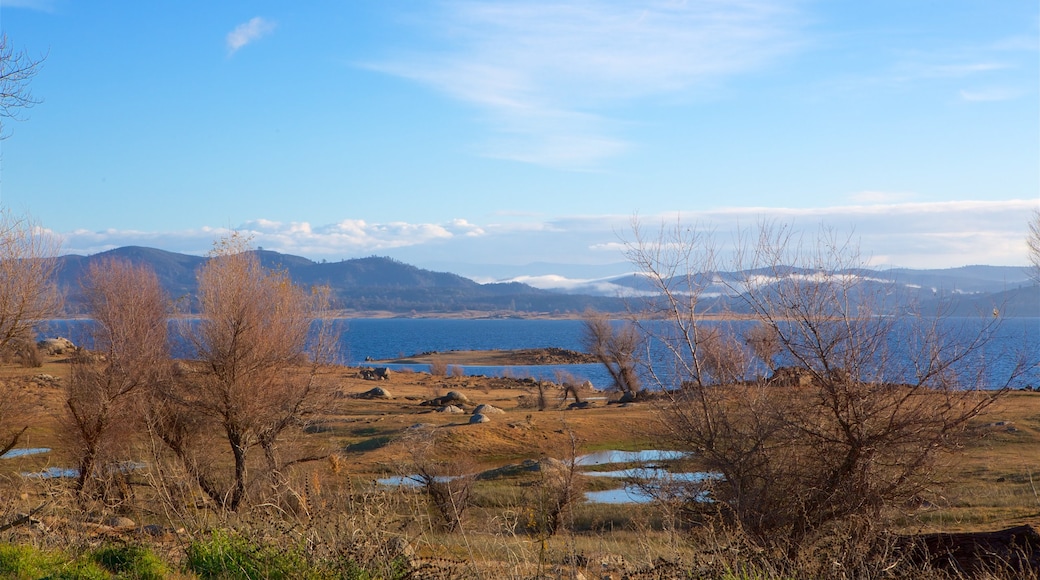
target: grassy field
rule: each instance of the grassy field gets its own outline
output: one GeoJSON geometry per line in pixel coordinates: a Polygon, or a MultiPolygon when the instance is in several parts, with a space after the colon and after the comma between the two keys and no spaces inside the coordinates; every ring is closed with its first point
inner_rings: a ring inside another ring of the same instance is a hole
{"type": "MultiPolygon", "coordinates": [[[[329,454],[328,460],[302,464],[264,505],[225,517],[196,502],[173,501],[147,467],[131,475],[129,493],[121,503],[77,502],[66,479],[27,478],[19,474],[72,465],[62,433],[63,385],[69,366],[55,357],[39,368],[0,367],[0,380],[17,382],[30,391],[36,404],[20,447],[51,447],[48,453],[0,460],[0,526],[38,508],[31,519],[0,532],[0,539],[9,546],[30,546],[67,569],[101,570],[67,577],[111,577],[118,573],[100,563],[99,551],[116,546],[143,546],[163,564],[161,576],[214,577],[190,562],[209,548],[232,554],[236,537],[245,538],[244,552],[259,558],[269,548],[271,558],[299,572],[307,561],[336,561],[336,554],[355,562],[356,575],[313,568],[314,577],[406,577],[396,566],[406,557],[412,570],[425,565],[430,577],[574,577],[594,571],[601,578],[639,577],[637,571],[658,569],[662,577],[684,577],[694,562],[732,562],[703,546],[723,546],[717,537],[705,544],[706,530],[689,529],[677,507],[660,504],[599,504],[576,500],[562,516],[560,529],[552,536],[540,524],[548,509],[544,472],[519,470],[501,477],[474,480],[458,531],[444,532],[437,510],[418,487],[376,485],[377,478],[412,475],[424,460],[443,473],[471,475],[531,460],[554,458],[567,462],[571,457],[593,451],[667,448],[655,402],[615,405],[599,400],[588,410],[563,410],[558,390],[549,392],[550,409],[538,410],[535,384],[519,379],[443,376],[398,371],[387,381],[364,381],[357,369],[336,367],[325,376],[333,394],[325,412],[286,443],[301,453],[329,454]],[[422,403],[453,390],[467,396],[466,410],[485,403],[503,410],[487,423],[469,425],[470,414],[441,413],[422,403]],[[355,397],[377,386],[389,391],[391,399],[369,399],[355,397]],[[671,563],[687,563],[675,576],[664,575],[671,563]],[[217,529],[235,530],[230,539],[212,535],[217,529]],[[130,518],[132,525],[114,525],[116,516],[130,518]],[[45,555],[58,548],[63,557],[45,555]]],[[[972,425],[973,439],[958,453],[946,458],[941,500],[910,507],[896,520],[899,533],[993,530],[1020,524],[1040,525],[1040,393],[1010,392],[972,425]]],[[[621,480],[576,474],[573,489],[591,492],[621,486],[621,480]]],[[[0,576],[5,562],[23,560],[10,548],[0,555],[0,576]]],[[[148,464],[147,441],[140,441],[138,461],[148,464]]],[[[274,577],[273,569],[240,577],[274,577]]],[[[17,573],[13,577],[43,577],[47,574],[17,573]]]]}

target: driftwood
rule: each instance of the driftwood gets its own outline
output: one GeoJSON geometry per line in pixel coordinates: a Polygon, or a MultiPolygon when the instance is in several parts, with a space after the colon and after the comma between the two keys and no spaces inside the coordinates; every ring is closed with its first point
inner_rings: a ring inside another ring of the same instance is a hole
{"type": "Polygon", "coordinates": [[[988,573],[1014,573],[1016,578],[1040,578],[1040,533],[1031,525],[1022,525],[991,532],[937,533],[901,537],[898,544],[916,564],[958,575],[972,575],[988,573]]]}

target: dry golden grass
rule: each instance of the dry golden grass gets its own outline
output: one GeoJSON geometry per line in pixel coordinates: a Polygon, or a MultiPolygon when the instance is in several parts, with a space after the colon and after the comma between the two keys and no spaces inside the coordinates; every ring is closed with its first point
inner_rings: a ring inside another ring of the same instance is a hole
{"type": "MultiPolygon", "coordinates": [[[[347,488],[371,489],[375,478],[407,471],[408,450],[401,438],[417,424],[429,425],[438,436],[438,451],[445,456],[463,457],[479,470],[546,456],[564,459],[569,455],[572,435],[579,451],[657,448],[659,415],[652,402],[621,407],[602,403],[583,411],[538,410],[523,405],[522,398],[536,395],[534,384],[515,379],[443,376],[396,371],[388,382],[363,380],[357,368],[332,367],[324,372],[333,392],[326,415],[288,441],[304,452],[324,450],[335,455],[332,461],[299,465],[284,500],[276,508],[285,517],[314,517],[314,513],[338,509],[347,488]],[[506,411],[487,424],[469,425],[469,414],[438,413],[421,402],[454,390],[470,398],[468,409],[485,402],[506,411]],[[392,399],[355,398],[376,386],[389,390],[392,399]],[[319,498],[332,503],[318,507],[319,498]]],[[[485,571],[496,569],[507,577],[532,577],[539,567],[546,571],[580,560],[586,563],[609,557],[623,557],[631,571],[661,559],[690,561],[690,539],[674,526],[667,513],[646,507],[580,504],[567,515],[566,530],[542,543],[523,529],[523,507],[531,477],[475,483],[473,507],[466,514],[462,533],[447,534],[436,531],[420,494],[405,491],[388,510],[395,512],[378,525],[410,542],[421,557],[464,561],[485,571]]],[[[898,522],[901,532],[994,530],[1015,525],[1040,523],[1040,393],[1011,392],[972,425],[976,436],[961,452],[948,458],[944,502],[915,507],[898,522]]],[[[32,425],[19,447],[52,447],[52,453],[0,461],[0,525],[21,513],[50,501],[43,517],[55,542],[97,544],[115,533],[85,521],[89,514],[111,513],[112,507],[77,505],[60,481],[21,478],[20,472],[68,466],[59,431],[64,396],[59,383],[43,375],[67,381],[68,367],[61,359],[48,359],[42,368],[0,367],[0,380],[23,381],[37,402],[27,424],[32,425]]],[[[132,505],[118,508],[138,522],[200,530],[227,522],[204,510],[171,515],[143,484],[132,505]]],[[[186,538],[177,536],[156,540],[174,555],[186,538]]],[[[48,541],[26,528],[8,533],[24,534],[33,542],[48,541]]],[[[588,478],[593,486],[607,485],[602,478],[588,478]]],[[[552,389],[553,402],[563,393],[552,389]]]]}

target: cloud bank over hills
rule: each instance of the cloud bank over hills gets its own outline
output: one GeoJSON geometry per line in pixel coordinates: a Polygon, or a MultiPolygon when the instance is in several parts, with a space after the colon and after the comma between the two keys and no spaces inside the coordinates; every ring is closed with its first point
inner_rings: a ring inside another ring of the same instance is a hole
{"type": "MultiPolygon", "coordinates": [[[[626,272],[624,247],[633,237],[633,219],[648,233],[677,224],[715,232],[716,238],[725,245],[740,229],[752,228],[766,219],[788,224],[811,235],[822,226],[851,237],[871,265],[879,267],[943,268],[979,264],[1018,266],[1027,264],[1025,243],[1028,216],[1038,205],[1036,200],[887,203],[852,205],[807,209],[775,207],[731,208],[634,216],[592,214],[551,218],[505,215],[482,221],[458,218],[445,223],[371,222],[355,218],[327,224],[256,219],[231,227],[252,237],[253,245],[275,251],[329,261],[373,255],[387,255],[419,266],[447,270],[478,280],[519,279],[540,287],[560,287],[626,272]]],[[[228,228],[209,226],[190,230],[172,231],[111,230],[59,232],[66,253],[88,255],[124,246],[139,245],[202,256],[228,228]]]]}

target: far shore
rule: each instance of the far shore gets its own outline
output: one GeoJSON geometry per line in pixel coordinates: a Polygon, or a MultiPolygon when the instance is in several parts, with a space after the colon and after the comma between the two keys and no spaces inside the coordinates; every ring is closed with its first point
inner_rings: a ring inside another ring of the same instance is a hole
{"type": "Polygon", "coordinates": [[[593,356],[585,353],[559,348],[538,348],[536,349],[499,350],[456,350],[441,352],[431,351],[398,358],[364,361],[366,365],[387,364],[418,364],[441,365],[487,366],[507,366],[520,365],[525,366],[575,364],[593,364],[598,362],[593,356]]]}

